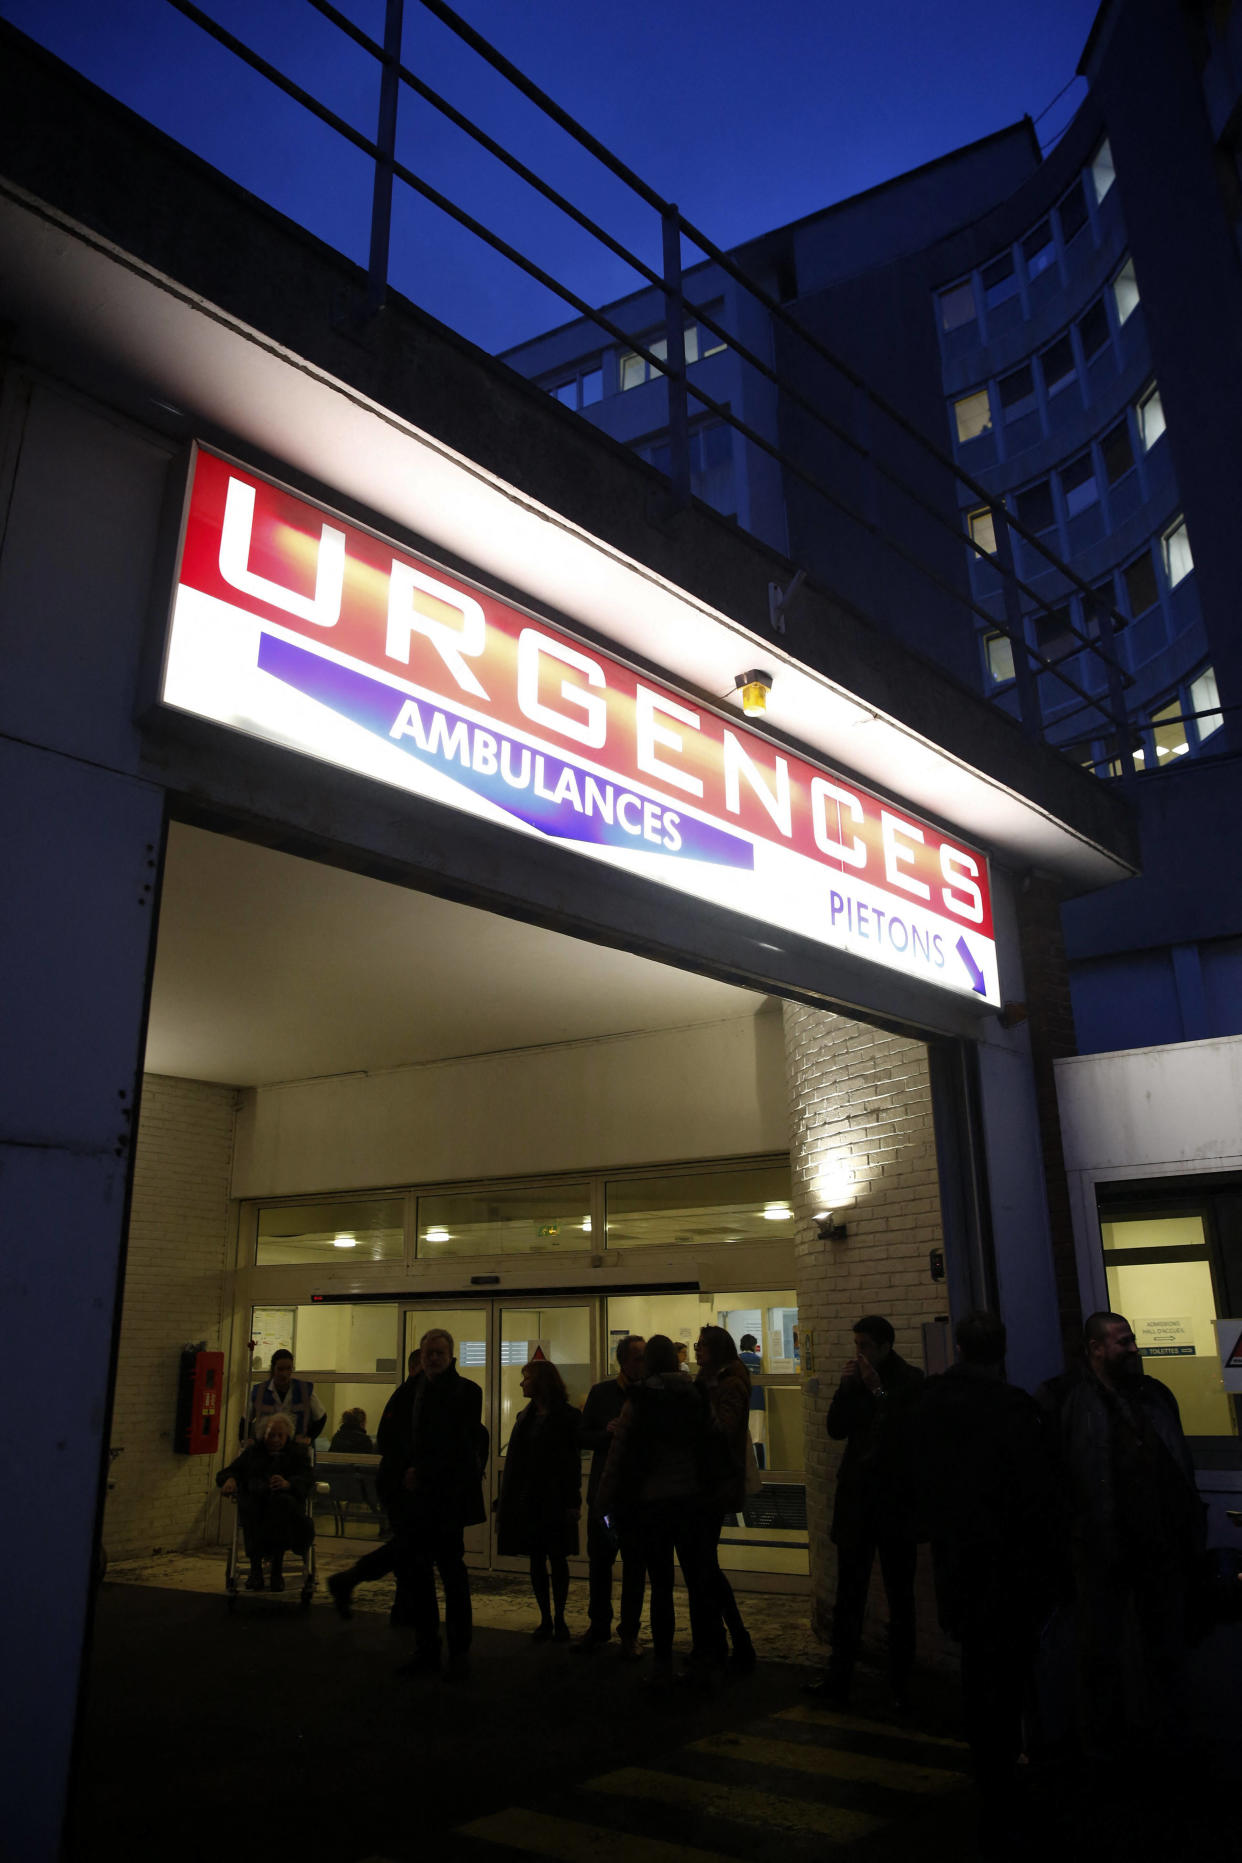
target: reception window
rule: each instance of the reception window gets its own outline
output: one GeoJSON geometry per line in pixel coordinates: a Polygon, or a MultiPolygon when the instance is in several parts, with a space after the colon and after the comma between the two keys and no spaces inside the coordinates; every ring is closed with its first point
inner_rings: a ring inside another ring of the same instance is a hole
{"type": "Polygon", "coordinates": [[[1214,1321],[1228,1311],[1217,1307],[1217,1278],[1206,1209],[1158,1205],[1149,1211],[1101,1212],[1101,1232],[1110,1307],[1130,1320],[1147,1373],[1167,1385],[1178,1401],[1184,1429],[1189,1437],[1235,1437],[1238,1432],[1236,1405],[1225,1391],[1214,1321]]]}

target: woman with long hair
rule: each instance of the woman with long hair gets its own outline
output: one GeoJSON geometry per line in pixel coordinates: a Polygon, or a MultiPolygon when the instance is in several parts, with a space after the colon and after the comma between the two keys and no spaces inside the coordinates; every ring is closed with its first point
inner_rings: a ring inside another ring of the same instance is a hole
{"type": "Polygon", "coordinates": [[[503,1556],[527,1555],[531,1584],[541,1617],[532,1635],[535,1641],[568,1642],[569,1634],[564,1615],[569,1583],[568,1558],[578,1552],[578,1523],[581,1507],[581,1467],[578,1440],[580,1412],[569,1403],[564,1381],[554,1365],[540,1358],[523,1367],[521,1389],[528,1402],[516,1419],[505,1459],[498,1519],[498,1550],[503,1556]]]}

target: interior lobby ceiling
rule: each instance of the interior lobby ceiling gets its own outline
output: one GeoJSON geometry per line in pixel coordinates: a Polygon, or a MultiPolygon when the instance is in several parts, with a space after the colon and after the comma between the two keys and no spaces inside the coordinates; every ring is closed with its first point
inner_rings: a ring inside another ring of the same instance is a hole
{"type": "Polygon", "coordinates": [[[176,822],[169,832],[145,1065],[148,1072],[243,1086],[386,1068],[755,1015],[771,1000],[750,991],[443,899],[176,822]]]}

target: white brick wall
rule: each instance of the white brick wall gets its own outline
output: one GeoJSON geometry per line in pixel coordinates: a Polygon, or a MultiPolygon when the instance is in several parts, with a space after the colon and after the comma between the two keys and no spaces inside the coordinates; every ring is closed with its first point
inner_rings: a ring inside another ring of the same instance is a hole
{"type": "Polygon", "coordinates": [[[112,1469],[115,1486],[108,1499],[103,1539],[110,1558],[195,1545],[214,1527],[216,1457],[180,1455],[172,1447],[179,1355],[183,1345],[205,1339],[211,1349],[221,1346],[229,1214],[229,1188],[237,1094],[231,1087],[149,1075],[143,1083],[111,1442],[125,1450],[112,1469]]]}
{"type": "MultiPolygon", "coordinates": [[[[836,1577],[835,1551],[829,1540],[833,1487],[842,1447],[828,1440],[825,1417],[845,1360],[853,1355],[852,1325],[865,1312],[885,1314],[896,1330],[896,1351],[922,1366],[921,1323],[947,1311],[947,1290],[930,1279],[928,1253],[943,1242],[927,1056],[924,1045],[808,1006],[786,1001],[784,1015],[793,1197],[797,1224],[795,1249],[800,1331],[813,1339],[815,1387],[806,1394],[804,1421],[813,1627],[820,1637],[828,1637],[836,1577]],[[810,1217],[819,1208],[832,1209],[850,1232],[843,1242],[819,1242],[810,1217]]],[[[919,1590],[919,1649],[922,1660],[945,1660],[926,1573],[921,1572],[919,1590]]],[[[878,1568],[869,1597],[868,1629],[874,1633],[885,1619],[878,1568]]]]}

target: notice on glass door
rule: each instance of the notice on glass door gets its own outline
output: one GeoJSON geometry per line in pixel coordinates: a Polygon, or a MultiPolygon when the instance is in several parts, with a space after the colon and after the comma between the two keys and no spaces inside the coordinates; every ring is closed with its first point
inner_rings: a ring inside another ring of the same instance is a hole
{"type": "Polygon", "coordinates": [[[1194,1322],[1191,1317],[1135,1319],[1132,1323],[1140,1354],[1145,1357],[1194,1356],[1196,1352],[1194,1322]]]}

